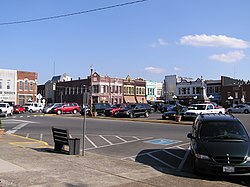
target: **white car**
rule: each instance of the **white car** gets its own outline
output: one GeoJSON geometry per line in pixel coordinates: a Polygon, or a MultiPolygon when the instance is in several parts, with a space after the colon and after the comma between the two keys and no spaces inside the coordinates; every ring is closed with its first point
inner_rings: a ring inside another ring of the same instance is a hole
{"type": "Polygon", "coordinates": [[[9,116],[12,116],[13,114],[13,107],[11,106],[7,103],[0,103],[0,115],[3,116],[7,116],[5,117],[9,116]]]}
{"type": "Polygon", "coordinates": [[[32,112],[42,112],[43,108],[43,105],[39,103],[26,103],[24,104],[25,110],[25,111],[32,112]]]}
{"type": "Polygon", "coordinates": [[[243,113],[248,114],[250,111],[250,106],[246,104],[239,104],[233,107],[227,108],[226,112],[229,113],[243,113]]]}

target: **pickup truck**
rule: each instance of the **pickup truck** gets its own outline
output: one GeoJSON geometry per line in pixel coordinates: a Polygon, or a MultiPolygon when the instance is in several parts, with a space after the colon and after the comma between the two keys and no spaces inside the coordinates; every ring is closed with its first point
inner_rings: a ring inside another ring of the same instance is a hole
{"type": "Polygon", "coordinates": [[[225,109],[223,108],[217,108],[212,104],[208,104],[204,103],[206,104],[192,104],[185,113],[184,116],[186,118],[197,118],[195,117],[199,114],[217,114],[215,113],[225,114],[225,109]]]}
{"type": "Polygon", "coordinates": [[[13,114],[13,107],[11,106],[7,103],[0,103],[0,116],[7,116],[5,117],[10,116],[14,115],[13,114]]]}

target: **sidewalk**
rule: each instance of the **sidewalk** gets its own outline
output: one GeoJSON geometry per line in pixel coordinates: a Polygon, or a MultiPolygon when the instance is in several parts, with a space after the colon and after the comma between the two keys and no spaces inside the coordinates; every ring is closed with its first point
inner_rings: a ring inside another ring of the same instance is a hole
{"type": "MultiPolygon", "coordinates": [[[[131,187],[144,187],[157,186],[161,187],[168,186],[201,186],[201,181],[203,186],[232,186],[230,183],[214,181],[207,181],[190,177],[183,177],[171,174],[167,174],[158,171],[151,167],[130,161],[124,161],[109,157],[86,152],[85,156],[60,154],[53,152],[53,148],[46,144],[48,143],[13,135],[5,134],[0,137],[0,187],[11,186],[31,186],[38,187],[46,186],[51,187],[88,186],[99,186],[104,187],[108,186],[131,187]]],[[[234,184],[233,186],[238,186],[234,184]]]]}

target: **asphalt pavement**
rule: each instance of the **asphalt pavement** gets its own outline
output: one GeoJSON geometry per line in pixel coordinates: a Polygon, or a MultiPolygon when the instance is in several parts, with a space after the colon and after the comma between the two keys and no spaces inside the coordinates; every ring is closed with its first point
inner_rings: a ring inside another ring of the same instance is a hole
{"type": "Polygon", "coordinates": [[[71,155],[54,152],[53,147],[50,146],[45,142],[10,134],[0,135],[0,187],[11,186],[30,186],[37,187],[48,186],[57,187],[61,186],[65,187],[76,186],[99,186],[103,187],[107,186],[132,187],[144,187],[155,186],[159,187],[168,186],[184,186],[188,187],[199,186],[209,187],[220,186],[243,186],[240,184],[223,181],[202,179],[190,173],[189,175],[181,172],[175,173],[164,171],[159,168],[154,168],[136,162],[121,160],[102,155],[94,154],[95,153],[85,152],[84,156],[80,155],[71,155]]]}

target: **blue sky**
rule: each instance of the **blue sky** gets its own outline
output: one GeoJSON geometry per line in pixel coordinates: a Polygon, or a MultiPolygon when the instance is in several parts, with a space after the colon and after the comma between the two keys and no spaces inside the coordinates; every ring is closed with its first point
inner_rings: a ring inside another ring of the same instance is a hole
{"type": "Polygon", "coordinates": [[[75,79],[79,77],[84,78],[89,74],[91,65],[101,75],[124,78],[128,75],[134,78],[141,77],[145,79],[159,82],[163,81],[165,75],[175,74],[195,78],[202,76],[206,79],[220,79],[221,75],[242,79],[249,80],[250,46],[250,21],[249,0],[151,0],[131,5],[67,17],[36,22],[7,25],[1,25],[2,23],[48,17],[94,9],[134,1],[130,0],[42,0],[38,1],[28,0],[2,0],[0,4],[0,69],[12,69],[38,72],[38,83],[43,84],[54,75],[66,73],[75,79]]]}

